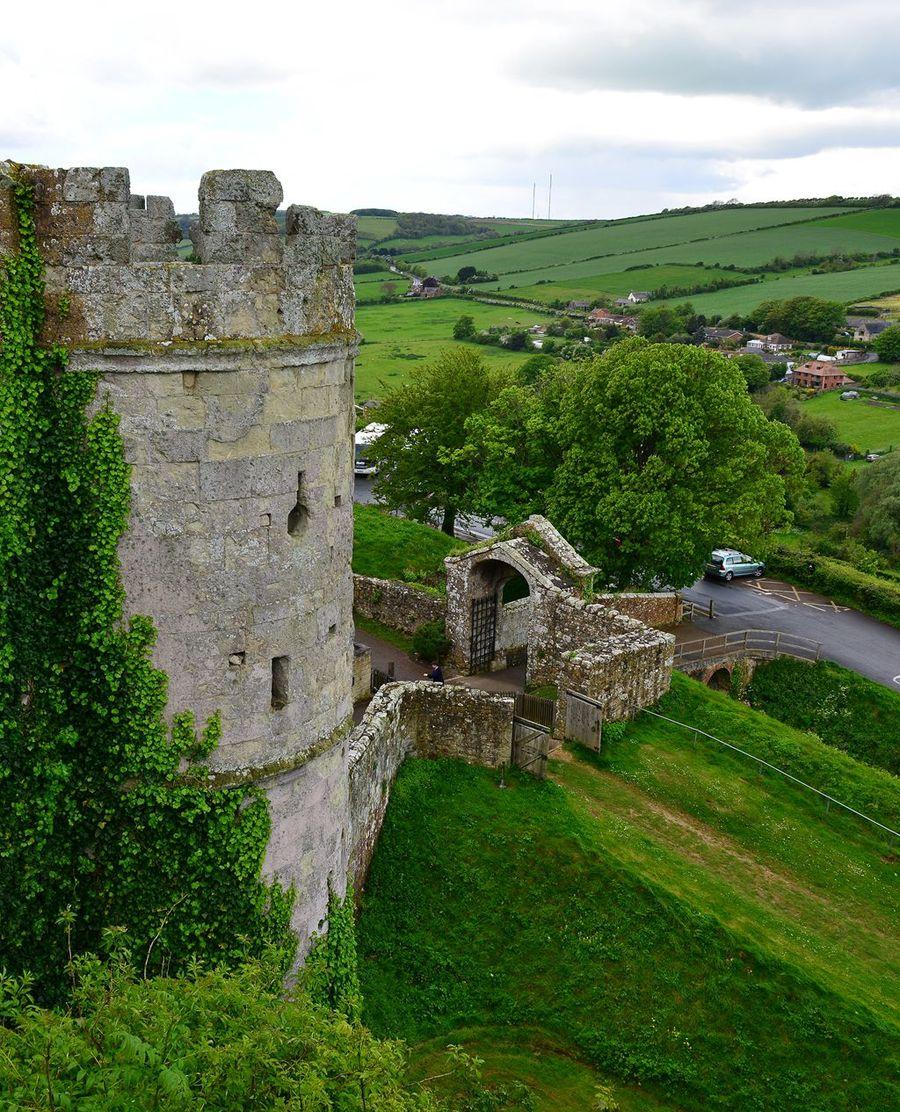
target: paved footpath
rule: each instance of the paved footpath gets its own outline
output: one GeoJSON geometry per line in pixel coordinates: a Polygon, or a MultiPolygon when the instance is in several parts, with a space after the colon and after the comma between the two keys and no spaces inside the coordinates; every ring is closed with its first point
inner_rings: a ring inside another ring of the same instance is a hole
{"type": "MultiPolygon", "coordinates": [[[[702,579],[682,593],[686,599],[705,605],[712,599],[715,607],[716,618],[695,617],[692,624],[698,637],[747,629],[756,629],[790,633],[822,643],[822,656],[900,692],[900,630],[802,588],[798,588],[775,579],[764,578],[759,580],[742,579],[727,583],[702,579]]],[[[678,632],[678,641],[690,639],[684,626],[678,632]]]]}

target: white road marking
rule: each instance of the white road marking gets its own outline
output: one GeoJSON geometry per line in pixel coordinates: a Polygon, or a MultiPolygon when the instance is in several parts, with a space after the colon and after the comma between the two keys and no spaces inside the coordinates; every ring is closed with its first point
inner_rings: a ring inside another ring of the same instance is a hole
{"type": "Polygon", "coordinates": [[[899,686],[900,686],[900,675],[893,677],[893,681],[891,681],[899,686]]]}

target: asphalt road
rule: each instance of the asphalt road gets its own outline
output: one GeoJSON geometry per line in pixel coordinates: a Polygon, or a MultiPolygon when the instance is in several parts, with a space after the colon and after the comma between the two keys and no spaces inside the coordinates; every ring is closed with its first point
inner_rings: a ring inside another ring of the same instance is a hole
{"type": "Polygon", "coordinates": [[[727,583],[702,579],[683,592],[685,598],[705,605],[712,598],[717,616],[713,619],[695,617],[692,623],[705,633],[712,634],[748,629],[772,630],[794,634],[822,643],[822,656],[896,690],[900,690],[900,631],[849,608],[843,607],[811,592],[785,584],[777,580],[765,578],[761,580],[742,579],[727,583]]]}
{"type": "MultiPolygon", "coordinates": [[[[896,690],[900,690],[900,630],[807,591],[767,578],[762,580],[737,579],[730,584],[702,579],[683,592],[685,598],[706,605],[712,598],[716,615],[714,619],[695,617],[693,623],[702,633],[712,634],[751,629],[790,633],[821,643],[822,656],[896,690]]],[[[456,533],[463,540],[480,540],[492,535],[492,529],[476,519],[460,523],[456,533]]],[[[365,503],[374,502],[371,478],[356,477],[354,500],[365,503]]]]}

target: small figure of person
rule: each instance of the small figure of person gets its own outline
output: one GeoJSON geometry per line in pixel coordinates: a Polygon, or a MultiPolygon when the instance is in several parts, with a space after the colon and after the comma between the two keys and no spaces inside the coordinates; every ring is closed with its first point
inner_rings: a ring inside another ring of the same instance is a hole
{"type": "Polygon", "coordinates": [[[430,671],[424,674],[425,678],[440,684],[444,684],[444,675],[440,663],[436,662],[431,664],[430,671]]]}

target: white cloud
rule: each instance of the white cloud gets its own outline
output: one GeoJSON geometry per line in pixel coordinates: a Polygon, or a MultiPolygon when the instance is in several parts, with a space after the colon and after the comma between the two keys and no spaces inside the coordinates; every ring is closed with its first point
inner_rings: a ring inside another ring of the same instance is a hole
{"type": "Polygon", "coordinates": [[[662,0],[615,7],[582,0],[496,0],[490,5],[463,0],[438,5],[402,0],[381,7],[357,0],[332,5],[276,2],[258,10],[227,0],[179,4],[166,0],[144,9],[84,0],[78,5],[54,1],[6,13],[0,35],[0,155],[58,165],[127,164],[135,191],[169,193],[180,210],[195,208],[198,177],[210,166],[271,167],[284,182],[286,199],[340,210],[365,205],[506,215],[531,213],[531,184],[554,172],[554,216],[614,216],[735,194],[765,198],[814,193],[895,191],[900,177],[900,99],[890,90],[896,79],[884,60],[896,43],[900,20],[882,0],[870,0],[864,19],[830,0],[732,3],[683,0],[676,13],[662,0]]]}

